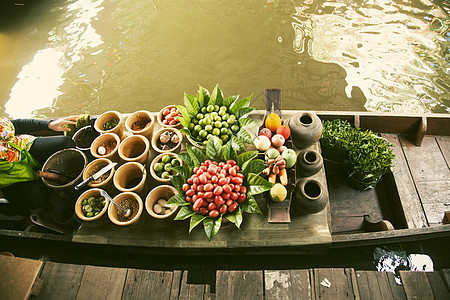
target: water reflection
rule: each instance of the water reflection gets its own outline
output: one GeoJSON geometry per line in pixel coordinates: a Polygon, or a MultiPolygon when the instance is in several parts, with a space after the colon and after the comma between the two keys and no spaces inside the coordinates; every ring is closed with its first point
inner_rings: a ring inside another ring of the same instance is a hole
{"type": "Polygon", "coordinates": [[[347,85],[346,91],[348,98],[352,87],[360,87],[367,99],[365,106],[370,111],[423,112],[450,112],[449,87],[442,78],[448,78],[449,72],[448,57],[449,23],[448,16],[444,10],[428,1],[393,1],[389,0],[377,1],[338,1],[306,0],[296,5],[296,12],[293,16],[293,27],[295,32],[294,51],[303,53],[308,43],[313,50],[309,51],[315,60],[325,62],[333,62],[345,68],[347,85]]]}
{"type": "Polygon", "coordinates": [[[64,9],[68,12],[61,17],[65,19],[56,27],[48,33],[48,42],[45,49],[38,50],[30,63],[26,64],[17,76],[18,80],[11,90],[10,98],[5,105],[5,112],[10,115],[16,117],[47,116],[59,107],[55,101],[58,96],[64,95],[67,91],[61,88],[64,83],[77,84],[74,80],[67,76],[67,72],[82,58],[82,52],[98,46],[103,43],[102,39],[92,26],[91,22],[103,8],[101,5],[104,0],[78,0],[64,7],[58,7],[54,10],[64,9]]]}
{"type": "MultiPolygon", "coordinates": [[[[56,0],[45,6],[49,10],[30,27],[30,32],[45,32],[43,40],[35,43],[31,57],[25,62],[17,60],[18,71],[10,75],[0,89],[10,96],[5,107],[6,113],[14,117],[36,115],[51,117],[89,112],[95,115],[110,109],[127,112],[139,109],[157,110],[169,103],[181,104],[183,92],[195,93],[198,83],[211,90],[218,82],[226,94],[254,95],[252,104],[261,110],[264,106],[264,88],[283,88],[283,109],[396,111],[401,112],[450,112],[449,21],[446,2],[423,0],[295,0],[291,1],[267,0],[250,0],[243,2],[196,0],[192,1],[96,0],[56,0]]],[[[18,34],[7,38],[23,41],[29,37],[18,34]]],[[[8,53],[8,62],[25,55],[21,52],[16,56],[8,53]]]]}

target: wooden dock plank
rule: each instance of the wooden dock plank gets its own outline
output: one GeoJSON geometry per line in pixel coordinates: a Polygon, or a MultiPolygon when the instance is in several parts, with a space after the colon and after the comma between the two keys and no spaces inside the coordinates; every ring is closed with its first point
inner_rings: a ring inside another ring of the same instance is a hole
{"type": "Polygon", "coordinates": [[[450,299],[450,294],[448,289],[443,280],[443,279],[439,273],[440,272],[426,272],[426,274],[429,283],[433,292],[434,298],[437,300],[446,300],[450,299]]]}
{"type": "Polygon", "coordinates": [[[396,187],[408,228],[416,228],[427,227],[428,225],[419,196],[417,193],[412,176],[405,157],[399,138],[395,135],[388,134],[384,136],[390,143],[394,145],[392,149],[395,159],[394,157],[392,172],[396,187]]]}
{"type": "Polygon", "coordinates": [[[447,164],[447,167],[450,168],[450,137],[446,136],[439,136],[435,138],[438,144],[444,158],[447,164]]]}
{"type": "Polygon", "coordinates": [[[309,274],[308,270],[264,270],[265,295],[265,299],[269,300],[272,299],[310,299],[311,295],[309,274]]]}
{"type": "Polygon", "coordinates": [[[43,264],[43,262],[41,261],[0,255],[0,264],[1,268],[0,277],[0,298],[3,300],[24,299],[28,299],[31,294],[32,288],[37,278],[43,264]]]}
{"type": "Polygon", "coordinates": [[[235,271],[221,270],[216,272],[216,299],[263,299],[264,295],[263,286],[263,271],[235,271]]]}
{"type": "Polygon", "coordinates": [[[408,299],[413,299],[430,300],[434,299],[433,292],[425,272],[409,271],[400,271],[400,275],[405,292],[408,299]]]}
{"type": "Polygon", "coordinates": [[[447,287],[447,289],[449,289],[450,291],[450,269],[444,269],[440,271],[441,277],[442,277],[444,282],[447,287]]]}
{"type": "Polygon", "coordinates": [[[37,298],[38,299],[53,299],[57,300],[62,299],[76,299],[77,295],[85,269],[85,265],[58,263],[47,261],[44,266],[40,276],[44,283],[43,287],[37,298]]]}
{"type": "Polygon", "coordinates": [[[359,294],[361,299],[406,299],[406,296],[402,287],[396,284],[393,273],[373,271],[356,271],[357,282],[359,294]],[[390,274],[391,278],[388,278],[390,274]]]}
{"type": "Polygon", "coordinates": [[[165,271],[156,271],[133,269],[128,269],[122,299],[150,299],[158,297],[160,299],[167,299],[169,298],[172,285],[173,276],[173,272],[165,271]]]}
{"type": "Polygon", "coordinates": [[[179,293],[179,298],[177,299],[184,300],[188,300],[205,299],[205,294],[209,294],[209,288],[205,288],[208,286],[207,285],[197,284],[189,284],[187,283],[188,271],[184,271],[182,275],[181,283],[179,293]]]}
{"type": "Polygon", "coordinates": [[[314,290],[312,294],[312,299],[356,299],[360,299],[356,279],[356,275],[354,270],[350,268],[329,268],[327,269],[313,269],[311,281],[314,281],[314,290]],[[329,281],[331,285],[328,287],[320,283],[325,281],[329,281]]]}
{"type": "Polygon", "coordinates": [[[395,274],[390,272],[385,272],[389,283],[390,290],[394,298],[395,299],[402,300],[407,299],[406,296],[406,294],[402,285],[397,284],[395,276],[395,274]]]}
{"type": "Polygon", "coordinates": [[[178,299],[180,290],[182,275],[182,271],[178,270],[174,270],[173,272],[172,281],[169,299],[171,300],[175,300],[178,299]]]}
{"type": "Polygon", "coordinates": [[[425,136],[421,147],[416,147],[406,140],[400,138],[411,172],[414,181],[429,224],[438,224],[442,222],[443,215],[449,202],[450,196],[450,171],[436,139],[431,136],[425,136]]]}
{"type": "Polygon", "coordinates": [[[110,300],[115,299],[121,299],[127,272],[127,269],[119,268],[102,267],[90,266],[86,266],[79,290],[77,297],[77,299],[106,299],[110,300]]]}

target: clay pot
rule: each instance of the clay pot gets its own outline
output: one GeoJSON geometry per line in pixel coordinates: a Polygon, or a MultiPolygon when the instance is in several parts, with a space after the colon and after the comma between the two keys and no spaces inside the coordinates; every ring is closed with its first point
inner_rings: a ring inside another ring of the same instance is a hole
{"type": "Polygon", "coordinates": [[[162,157],[166,155],[172,156],[170,157],[173,158],[177,158],[177,159],[180,163],[181,166],[183,164],[182,160],[178,158],[176,154],[172,153],[162,153],[154,158],[150,166],[150,173],[153,178],[158,181],[164,183],[169,183],[171,182],[170,178],[168,178],[164,179],[158,176],[154,170],[155,165],[160,162],[162,157]]]}
{"type": "Polygon", "coordinates": [[[179,192],[172,186],[168,185],[160,185],[150,191],[146,198],[145,205],[147,212],[153,217],[159,219],[166,219],[172,216],[174,216],[179,207],[174,208],[169,214],[158,214],[154,212],[154,205],[161,199],[168,200],[179,192]]]}
{"type": "Polygon", "coordinates": [[[119,112],[115,111],[107,111],[99,116],[96,120],[94,124],[94,128],[100,133],[102,134],[107,133],[114,133],[118,135],[120,139],[124,139],[124,123],[122,115],[119,112]],[[114,119],[118,119],[119,121],[117,125],[113,128],[106,130],[103,129],[103,125],[107,122],[112,120],[114,119]]]}
{"type": "Polygon", "coordinates": [[[104,215],[108,208],[109,203],[109,199],[105,199],[106,201],[105,205],[102,210],[97,216],[91,217],[86,217],[83,212],[81,203],[83,199],[86,199],[92,196],[97,197],[101,196],[100,191],[101,193],[101,189],[97,188],[93,188],[86,191],[78,197],[78,198],[75,204],[75,213],[78,218],[84,221],[94,221],[99,219],[104,215]]]}
{"type": "Polygon", "coordinates": [[[297,160],[297,172],[300,177],[308,177],[313,175],[320,171],[323,165],[323,161],[322,157],[320,153],[314,150],[308,149],[300,151],[297,160]]]}
{"type": "Polygon", "coordinates": [[[303,214],[311,214],[319,212],[323,210],[327,204],[329,197],[328,192],[321,182],[315,179],[309,178],[303,178],[298,181],[294,190],[293,197],[293,201],[294,205],[299,212],[303,214]]]}
{"type": "Polygon", "coordinates": [[[118,150],[118,154],[120,158],[127,162],[138,162],[142,164],[146,163],[148,159],[150,147],[150,143],[146,137],[141,135],[133,135],[124,139],[120,144],[118,150]]]}
{"type": "MultiPolygon", "coordinates": [[[[85,168],[83,172],[83,181],[90,177],[92,172],[94,171],[98,171],[102,168],[112,163],[112,161],[106,158],[100,158],[94,160],[88,164],[85,168]]],[[[114,174],[115,168],[114,166],[109,172],[109,173],[108,177],[104,180],[100,182],[90,181],[87,185],[94,188],[101,188],[108,191],[113,187],[112,180],[114,174]]]]}
{"type": "Polygon", "coordinates": [[[181,149],[181,145],[183,138],[183,134],[178,129],[174,128],[163,128],[154,134],[152,139],[151,144],[154,150],[160,153],[179,153],[181,149]],[[178,136],[179,142],[177,145],[169,150],[163,150],[158,147],[158,144],[161,134],[167,131],[172,132],[176,134],[178,136]]]}
{"type": "Polygon", "coordinates": [[[165,125],[163,122],[163,112],[165,109],[169,109],[176,108],[176,106],[174,105],[169,105],[160,110],[157,116],[157,122],[162,126],[160,127],[169,128],[183,128],[183,126],[180,121],[175,125],[165,125]]]}
{"type": "Polygon", "coordinates": [[[318,116],[314,113],[308,112],[300,112],[292,117],[289,121],[288,125],[291,131],[291,135],[294,146],[298,148],[303,149],[308,147],[319,140],[321,136],[323,127],[321,121],[318,116]]]}
{"type": "Polygon", "coordinates": [[[152,113],[144,110],[140,110],[133,113],[126,119],[125,123],[125,127],[127,131],[135,135],[141,135],[146,137],[150,141],[152,135],[154,131],[155,119],[152,113]]]}
{"type": "Polygon", "coordinates": [[[138,209],[137,213],[134,218],[124,222],[122,222],[118,219],[117,212],[120,208],[118,208],[115,204],[111,202],[109,205],[108,210],[108,216],[112,223],[116,224],[114,225],[125,226],[130,225],[137,222],[139,219],[142,213],[143,209],[143,204],[142,200],[139,195],[133,192],[125,192],[120,194],[119,194],[115,197],[113,199],[116,203],[120,205],[124,200],[129,199],[135,199],[138,203],[138,209]]]}
{"type": "Polygon", "coordinates": [[[66,180],[60,181],[56,181],[43,177],[42,178],[43,183],[47,186],[51,188],[60,190],[73,188],[77,183],[81,181],[84,169],[88,162],[86,157],[83,152],[77,149],[70,148],[58,151],[49,157],[43,165],[42,170],[46,172],[55,173],[56,175],[60,175],[59,177],[66,180]]]}
{"type": "Polygon", "coordinates": [[[91,150],[90,150],[93,157],[98,158],[107,158],[111,160],[112,161],[117,161],[119,160],[118,151],[120,140],[119,136],[113,133],[104,133],[106,134],[102,134],[96,138],[93,142],[91,146],[91,150]],[[115,142],[115,146],[110,153],[103,154],[99,154],[98,149],[100,146],[104,146],[110,144],[115,142]]]}
{"type": "Polygon", "coordinates": [[[144,188],[147,175],[147,171],[143,165],[137,162],[127,162],[118,168],[115,173],[113,179],[114,185],[119,191],[124,192],[131,192],[140,193],[144,188]]]}

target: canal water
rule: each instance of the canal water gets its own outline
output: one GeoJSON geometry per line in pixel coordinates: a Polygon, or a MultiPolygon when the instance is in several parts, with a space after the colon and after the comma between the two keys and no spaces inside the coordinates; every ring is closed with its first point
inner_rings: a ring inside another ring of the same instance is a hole
{"type": "Polygon", "coordinates": [[[264,108],[264,88],[282,88],[282,109],[336,110],[450,113],[450,17],[450,4],[444,0],[294,0],[290,1],[270,0],[227,1],[221,0],[165,0],[2,0],[0,7],[0,116],[19,117],[51,117],[86,113],[99,114],[107,110],[131,112],[141,109],[156,111],[171,103],[182,104],[184,92],[194,94],[199,84],[211,91],[218,82],[225,96],[238,94],[244,97],[253,94],[252,107],[264,108]]]}

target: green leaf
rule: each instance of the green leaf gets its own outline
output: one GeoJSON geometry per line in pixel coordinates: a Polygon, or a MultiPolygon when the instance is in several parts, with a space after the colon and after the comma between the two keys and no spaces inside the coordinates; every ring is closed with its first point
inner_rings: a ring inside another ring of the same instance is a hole
{"type": "Polygon", "coordinates": [[[258,174],[262,172],[265,168],[265,163],[263,160],[259,159],[253,159],[255,160],[248,161],[248,162],[244,164],[244,167],[242,173],[246,176],[250,173],[258,174]]]}
{"type": "Polygon", "coordinates": [[[204,97],[203,92],[200,90],[201,86],[197,92],[197,99],[196,97],[197,101],[199,110],[204,106],[205,106],[204,97]]]}
{"type": "Polygon", "coordinates": [[[206,157],[202,150],[199,149],[191,145],[187,144],[186,146],[187,148],[187,152],[191,158],[193,162],[195,167],[199,167],[201,162],[205,161],[206,159],[206,157]]]}
{"type": "Polygon", "coordinates": [[[189,233],[199,224],[207,217],[205,216],[203,216],[197,213],[197,214],[192,215],[190,222],[189,233]]]}
{"type": "Polygon", "coordinates": [[[179,158],[190,168],[193,169],[194,167],[194,163],[191,158],[187,152],[181,152],[183,153],[178,153],[177,156],[179,158]]]}
{"type": "Polygon", "coordinates": [[[253,213],[262,214],[262,213],[255,199],[250,195],[248,195],[246,200],[242,203],[241,202],[240,206],[243,212],[249,213],[253,213]]]}
{"type": "Polygon", "coordinates": [[[244,107],[236,111],[235,115],[237,119],[239,119],[246,116],[255,109],[251,107],[244,107]]]}
{"type": "MultiPolygon", "coordinates": [[[[188,124],[191,120],[190,116],[186,108],[187,107],[185,107],[181,105],[175,105],[175,106],[182,115],[182,116],[185,120],[183,121],[188,124]]],[[[181,119],[180,120],[179,118],[180,122],[182,122],[181,119]]],[[[189,126],[184,126],[187,127],[189,126]]]]}
{"type": "Polygon", "coordinates": [[[170,168],[175,171],[180,175],[181,175],[185,182],[191,175],[191,169],[187,166],[175,166],[170,168]]]}
{"type": "Polygon", "coordinates": [[[227,214],[225,217],[226,219],[235,224],[237,228],[240,228],[241,225],[243,220],[242,212],[240,207],[238,207],[238,209],[234,212],[231,214],[227,214]]]}
{"type": "Polygon", "coordinates": [[[238,132],[236,136],[244,142],[249,143],[247,144],[252,144],[252,138],[250,134],[243,128],[241,128],[238,132]]]}
{"type": "Polygon", "coordinates": [[[171,177],[170,179],[173,185],[178,191],[181,195],[183,193],[182,188],[182,187],[186,181],[181,175],[177,174],[177,175],[171,177]]]}
{"type": "Polygon", "coordinates": [[[236,112],[242,108],[247,107],[249,106],[250,102],[251,96],[249,96],[241,99],[233,103],[230,107],[230,111],[234,114],[236,114],[236,112]]]}
{"type": "Polygon", "coordinates": [[[191,121],[187,121],[187,119],[183,117],[177,116],[176,119],[179,120],[182,125],[186,128],[187,132],[185,130],[184,132],[189,134],[190,135],[191,135],[190,130],[187,129],[189,125],[189,122],[191,121]]]}
{"type": "Polygon", "coordinates": [[[232,147],[236,152],[240,152],[245,151],[245,146],[242,141],[235,136],[236,135],[232,135],[232,136],[229,142],[231,143],[232,147]]]}
{"type": "Polygon", "coordinates": [[[253,173],[249,173],[247,177],[248,189],[248,194],[253,195],[259,194],[269,190],[274,185],[263,178],[253,173]]]}
{"type": "Polygon", "coordinates": [[[199,87],[198,92],[202,93],[203,97],[203,105],[201,107],[205,106],[209,103],[210,99],[210,94],[208,90],[199,85],[199,87]]]}
{"type": "MultiPolygon", "coordinates": [[[[186,128],[179,129],[181,132],[186,134],[190,136],[191,135],[191,131],[186,127],[186,128]]],[[[183,126],[185,126],[181,120],[182,118],[184,121],[184,118],[178,117],[176,118],[179,119],[183,126]]]]}
{"type": "Polygon", "coordinates": [[[211,218],[207,218],[203,220],[204,228],[209,241],[213,238],[212,237],[216,235],[219,231],[221,226],[222,216],[221,216],[215,220],[211,218]]]}
{"type": "Polygon", "coordinates": [[[232,147],[231,143],[227,143],[223,146],[222,147],[222,157],[224,160],[225,161],[236,158],[236,153],[232,147]]]}
{"type": "Polygon", "coordinates": [[[186,201],[184,197],[180,194],[177,194],[173,196],[167,201],[166,206],[170,207],[185,206],[190,205],[190,203],[186,201]]]}
{"type": "Polygon", "coordinates": [[[237,157],[237,161],[236,161],[238,165],[242,168],[244,167],[244,163],[245,163],[251,160],[256,157],[257,157],[258,153],[258,151],[249,151],[241,154],[237,157]]]}
{"type": "Polygon", "coordinates": [[[184,103],[188,113],[191,118],[195,117],[198,112],[198,104],[196,98],[190,94],[184,93],[184,103]]]}
{"type": "Polygon", "coordinates": [[[239,95],[235,95],[233,96],[232,96],[225,98],[222,104],[227,107],[230,107],[233,103],[239,99],[239,95]]]}
{"type": "Polygon", "coordinates": [[[214,136],[212,136],[212,137],[208,139],[206,146],[206,155],[207,159],[214,160],[220,159],[222,147],[222,142],[218,137],[214,136]]]}
{"type": "Polygon", "coordinates": [[[180,208],[180,211],[179,211],[174,219],[175,220],[184,220],[198,213],[192,211],[191,206],[184,206],[180,208]]]}
{"type": "Polygon", "coordinates": [[[260,124],[256,121],[250,118],[240,118],[239,120],[239,124],[241,128],[248,127],[253,127],[260,124]]]}
{"type": "Polygon", "coordinates": [[[222,92],[217,84],[211,94],[210,101],[209,99],[208,105],[222,105],[223,101],[223,96],[222,92]]]}

